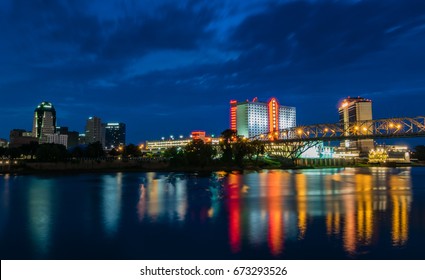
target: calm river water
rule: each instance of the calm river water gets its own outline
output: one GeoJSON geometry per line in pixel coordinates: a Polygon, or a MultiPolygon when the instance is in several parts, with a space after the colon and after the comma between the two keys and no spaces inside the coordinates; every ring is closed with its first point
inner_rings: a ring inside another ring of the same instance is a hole
{"type": "Polygon", "coordinates": [[[206,174],[150,173],[119,173],[63,175],[0,176],[0,259],[425,259],[425,168],[346,168],[342,169],[288,170],[270,170],[259,172],[231,173],[217,172],[206,174]]]}

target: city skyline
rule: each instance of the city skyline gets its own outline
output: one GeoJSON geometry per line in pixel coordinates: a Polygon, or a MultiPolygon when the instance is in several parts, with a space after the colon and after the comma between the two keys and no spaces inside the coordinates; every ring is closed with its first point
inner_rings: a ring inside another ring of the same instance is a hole
{"type": "Polygon", "coordinates": [[[0,7],[1,43],[0,61],[4,66],[0,71],[1,115],[9,121],[0,127],[0,138],[8,138],[10,130],[17,128],[31,130],[34,106],[45,100],[53,103],[57,112],[57,124],[82,132],[88,116],[100,116],[102,120],[122,122],[127,125],[127,143],[137,143],[170,135],[188,135],[190,131],[201,129],[217,135],[229,126],[229,100],[263,99],[273,96],[285,105],[297,107],[297,124],[338,123],[338,105],[340,100],[349,96],[360,96],[373,100],[374,119],[403,116],[412,117],[424,114],[423,105],[425,101],[425,55],[422,50],[425,46],[425,3],[421,1],[269,1],[252,1],[241,3],[226,1],[178,1],[133,2],[95,1],[89,3],[70,1],[40,2],[2,1],[0,7]]]}

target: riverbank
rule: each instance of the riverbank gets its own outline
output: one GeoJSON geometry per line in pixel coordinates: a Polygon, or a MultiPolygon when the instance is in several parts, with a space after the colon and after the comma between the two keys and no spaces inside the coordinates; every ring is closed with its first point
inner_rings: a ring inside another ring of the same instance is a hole
{"type": "Polygon", "coordinates": [[[249,165],[243,167],[221,164],[217,164],[206,166],[171,166],[166,162],[161,161],[153,162],[127,161],[129,162],[115,161],[107,161],[85,160],[87,161],[73,162],[43,163],[37,162],[25,162],[15,165],[10,165],[9,168],[4,168],[0,170],[0,174],[17,174],[22,175],[29,174],[58,174],[81,173],[98,173],[121,172],[185,172],[189,173],[194,172],[211,172],[222,171],[229,172],[258,171],[268,169],[280,169],[284,170],[311,169],[355,167],[425,167],[425,163],[395,164],[361,164],[326,166],[317,165],[303,166],[284,165],[276,166],[269,166],[261,165],[257,166],[249,165]]]}

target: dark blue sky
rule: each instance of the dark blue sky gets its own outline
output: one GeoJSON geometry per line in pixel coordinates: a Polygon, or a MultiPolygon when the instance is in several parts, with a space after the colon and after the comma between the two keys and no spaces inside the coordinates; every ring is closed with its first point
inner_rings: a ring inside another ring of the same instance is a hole
{"type": "Polygon", "coordinates": [[[297,107],[297,124],[307,124],[338,121],[337,110],[338,101],[347,96],[362,96],[374,100],[374,118],[425,115],[425,0],[341,1],[262,1],[258,0],[230,1],[177,1],[171,0],[121,1],[81,1],[1,0],[0,5],[0,116],[3,121],[0,127],[0,138],[7,138],[12,128],[31,129],[33,110],[42,100],[51,101],[57,109],[58,125],[82,132],[87,118],[93,114],[105,121],[118,121],[127,123],[128,141],[134,143],[163,136],[185,134],[199,129],[218,134],[229,126],[228,111],[230,99],[246,100],[255,97],[265,100],[274,95],[282,104],[297,107]]]}

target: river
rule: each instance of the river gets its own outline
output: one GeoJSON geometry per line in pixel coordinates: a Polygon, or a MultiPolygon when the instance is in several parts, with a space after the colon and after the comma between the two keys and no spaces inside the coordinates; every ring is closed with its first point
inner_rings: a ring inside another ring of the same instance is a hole
{"type": "Polygon", "coordinates": [[[230,173],[216,172],[206,174],[188,173],[146,173],[126,172],[111,173],[44,175],[0,175],[0,259],[425,259],[425,168],[376,168],[307,169],[303,170],[266,170],[259,172],[230,173]]]}

